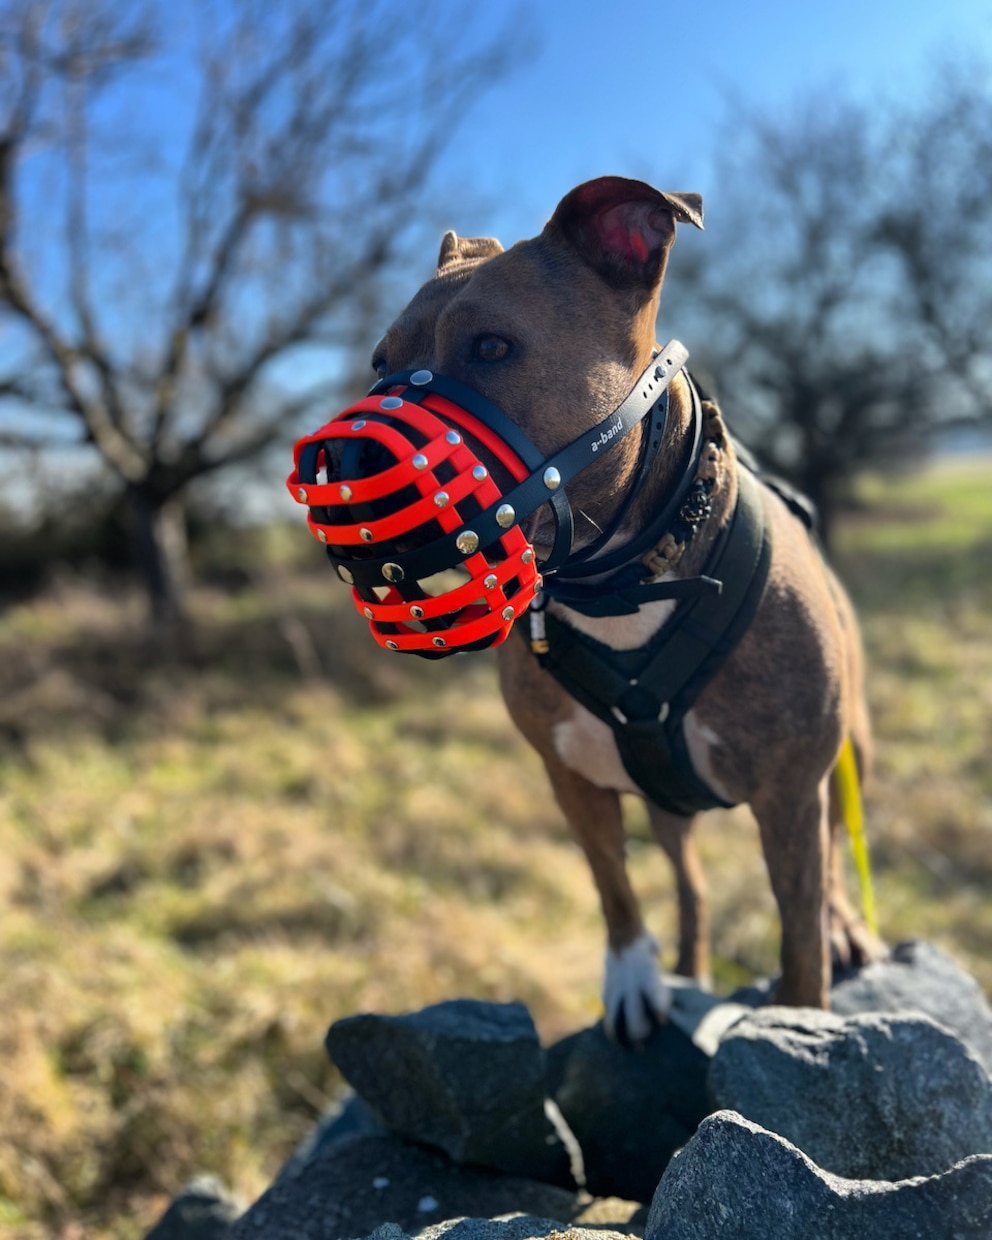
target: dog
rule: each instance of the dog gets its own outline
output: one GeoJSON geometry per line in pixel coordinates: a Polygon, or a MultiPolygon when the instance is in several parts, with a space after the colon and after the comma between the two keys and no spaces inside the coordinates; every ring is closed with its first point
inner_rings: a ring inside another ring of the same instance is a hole
{"type": "MultiPolygon", "coordinates": [[[[820,553],[798,503],[745,466],[715,404],[697,391],[677,343],[660,349],[654,336],[660,293],[677,223],[703,228],[699,195],[661,192],[640,181],[604,176],[567,193],[540,235],[505,249],[494,239],[444,235],[435,274],[402,312],[372,352],[378,392],[397,391],[389,376],[406,375],[404,393],[440,375],[506,417],[545,462],[567,461],[569,444],[582,443],[584,463],[563,482],[557,468],[544,469],[544,498],[518,522],[529,549],[514,563],[545,566],[543,586],[526,615],[511,603],[502,613],[513,627],[496,638],[501,691],[516,727],[543,759],[553,793],[591,867],[606,923],[605,1025],[614,1038],[641,1043],[666,1016],[672,999],[625,868],[621,793],[645,797],[652,833],[674,866],[679,902],[678,974],[707,980],[709,940],[704,880],[690,832],[696,814],[712,806],[748,803],[756,819],[781,925],[780,1004],[827,1008],[833,960],[858,965],[886,954],[845,896],[839,855],[840,811],[831,776],[845,742],[852,744],[862,773],[868,765],[870,740],[858,629],[852,605],[820,553]],[[630,402],[644,399],[649,413],[628,417],[630,402]]],[[[483,437],[475,472],[517,486],[483,437]]],[[[337,448],[322,457],[324,488],[350,475],[337,448]]],[[[382,575],[400,581],[409,546],[396,538],[382,575]]],[[[365,550],[336,545],[340,573],[351,581],[365,550]]],[[[379,609],[381,593],[364,592],[366,616],[395,614],[379,609]]],[[[325,543],[342,539],[333,523],[317,531],[325,543]]],[[[496,509],[500,526],[517,515],[512,504],[496,509]]],[[[359,478],[385,466],[366,458],[359,478]]],[[[423,617],[426,603],[408,609],[423,617]]]]}

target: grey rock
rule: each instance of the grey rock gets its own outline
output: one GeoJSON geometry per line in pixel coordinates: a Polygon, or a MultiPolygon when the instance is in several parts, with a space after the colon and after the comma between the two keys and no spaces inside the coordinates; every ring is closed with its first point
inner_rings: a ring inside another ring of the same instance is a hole
{"type": "Polygon", "coordinates": [[[788,1141],[730,1111],[721,1111],[704,1121],[691,1141],[669,1164],[654,1197],[645,1231],[645,1240],[784,1240],[865,1240],[866,1236],[895,1240],[986,1240],[992,1233],[992,1156],[975,1156],[936,1176],[888,1182],[843,1179],[825,1172],[788,1141]]]}
{"type": "Polygon", "coordinates": [[[724,1037],[710,1068],[710,1086],[716,1107],[735,1111],[792,1142],[825,1170],[850,1178],[888,1180],[939,1173],[970,1155],[992,1153],[992,1080],[960,1041],[925,1016],[869,1014],[847,1018],[815,1010],[769,1007],[746,1015],[724,1037]]]}
{"type": "MultiPolygon", "coordinates": [[[[516,1217],[492,1220],[487,1219],[467,1218],[447,1221],[425,1228],[418,1233],[418,1240],[537,1240],[562,1231],[562,1222],[522,1215],[516,1217]]],[[[568,1236],[577,1240],[629,1240],[624,1233],[604,1228],[591,1228],[572,1225],[568,1227],[568,1236]]],[[[401,1229],[390,1223],[375,1230],[367,1240],[410,1240],[401,1229]]]]}
{"type": "Polygon", "coordinates": [[[852,976],[839,980],[830,993],[832,1010],[842,1016],[869,1011],[888,1012],[920,1011],[929,1015],[956,1034],[992,1073],[992,1011],[976,980],[937,947],[921,940],[900,943],[892,951],[890,959],[866,967],[852,976]]]}
{"type": "Polygon", "coordinates": [[[302,1140],[278,1173],[277,1179],[295,1177],[307,1163],[325,1149],[346,1138],[361,1135],[385,1135],[388,1131],[366,1103],[352,1092],[348,1092],[336,1101],[320,1119],[309,1134],[302,1140]]]}
{"type": "Polygon", "coordinates": [[[706,1085],[709,1057],[673,1022],[656,1029],[640,1051],[618,1046],[608,1039],[600,1025],[580,1032],[548,1048],[548,1088],[582,1149],[587,1190],[593,1194],[648,1202],[672,1153],[689,1139],[701,1119],[711,1110],[706,1085]]]}
{"type": "Polygon", "coordinates": [[[279,1179],[235,1224],[228,1240],[340,1240],[368,1235],[388,1219],[410,1234],[445,1219],[469,1217],[491,1218],[510,1213],[524,1213],[545,1219],[556,1219],[560,1228],[581,1214],[584,1202],[578,1194],[550,1185],[471,1167],[459,1167],[440,1154],[393,1136],[356,1136],[326,1147],[300,1169],[296,1177],[279,1179]]]}
{"type": "Polygon", "coordinates": [[[241,1214],[241,1208],[218,1180],[210,1176],[203,1176],[192,1181],[173,1201],[158,1222],[146,1236],[144,1240],[229,1240],[232,1222],[241,1214]]]}
{"type": "Polygon", "coordinates": [[[368,1014],[347,1018],[332,1025],[325,1041],[330,1057],[351,1085],[393,1132],[444,1151],[456,1162],[484,1166],[574,1188],[568,1152],[545,1111],[544,1055],[528,1010],[520,1003],[499,1004],[457,999],[402,1016],[368,1014]]]}

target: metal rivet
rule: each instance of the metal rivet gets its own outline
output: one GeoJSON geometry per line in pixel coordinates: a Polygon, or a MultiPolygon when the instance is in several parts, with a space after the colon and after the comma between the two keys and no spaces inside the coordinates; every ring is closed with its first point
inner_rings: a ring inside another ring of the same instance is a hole
{"type": "Polygon", "coordinates": [[[446,647],[446,641],[443,637],[435,636],[432,640],[432,644],[436,647],[446,647]]]}
{"type": "Polygon", "coordinates": [[[320,542],[326,545],[327,541],[327,536],[324,530],[321,529],[317,531],[317,537],[320,542]]]}
{"type": "Polygon", "coordinates": [[[354,578],[351,572],[345,567],[339,564],[336,569],[340,579],[347,584],[352,585],[354,584],[354,578]]]}
{"type": "Polygon", "coordinates": [[[423,453],[417,453],[412,458],[411,463],[416,470],[421,471],[427,468],[428,464],[429,464],[428,459],[423,453]]]}
{"type": "Polygon", "coordinates": [[[508,606],[503,609],[501,615],[503,620],[508,621],[514,619],[514,609],[512,606],[508,606]]]}
{"type": "Polygon", "coordinates": [[[402,407],[403,403],[401,398],[394,396],[387,396],[380,401],[380,407],[385,410],[397,409],[402,407]]]}
{"type": "Polygon", "coordinates": [[[308,497],[307,492],[304,487],[300,487],[297,491],[297,497],[298,501],[302,503],[306,503],[308,497]]]}
{"type": "Polygon", "coordinates": [[[385,643],[386,647],[387,648],[394,651],[398,650],[398,644],[394,641],[388,639],[385,643]]]}
{"type": "Polygon", "coordinates": [[[374,618],[374,614],[373,610],[369,607],[365,607],[363,610],[363,614],[367,619],[371,620],[374,618]]]}
{"type": "Polygon", "coordinates": [[[442,490],[435,494],[434,498],[434,502],[437,507],[442,508],[446,507],[449,503],[450,497],[447,492],[442,490]]]}
{"type": "Polygon", "coordinates": [[[523,552],[521,556],[521,562],[526,565],[529,565],[534,559],[534,550],[529,548],[523,552]]]}
{"type": "Polygon", "coordinates": [[[473,530],[465,530],[460,533],[456,539],[456,547],[462,554],[467,555],[477,551],[480,543],[479,537],[473,530]]]}
{"type": "Polygon", "coordinates": [[[345,501],[349,501],[352,497],[353,492],[351,487],[347,485],[340,485],[339,492],[340,498],[345,501]]]}
{"type": "Polygon", "coordinates": [[[514,523],[515,517],[515,510],[510,504],[505,504],[500,506],[495,515],[496,522],[500,527],[505,529],[510,527],[514,523]]]}
{"type": "Polygon", "coordinates": [[[534,590],[538,592],[542,590],[544,585],[544,578],[539,573],[535,579],[534,586],[534,590]]]}
{"type": "Polygon", "coordinates": [[[414,372],[410,377],[410,383],[417,386],[423,386],[431,382],[434,377],[431,371],[425,369],[414,372]]]}
{"type": "Polygon", "coordinates": [[[374,536],[372,531],[366,527],[360,527],[359,532],[360,538],[364,541],[369,542],[373,541],[374,536]]]}
{"type": "Polygon", "coordinates": [[[405,570],[399,565],[391,562],[383,565],[382,570],[382,575],[386,580],[394,583],[398,583],[403,581],[405,577],[405,570]]]}
{"type": "Polygon", "coordinates": [[[366,425],[366,420],[360,419],[351,423],[350,429],[356,431],[364,429],[366,425]]]}
{"type": "Polygon", "coordinates": [[[462,442],[461,437],[456,431],[448,431],[445,436],[447,444],[455,446],[462,442]]]}
{"type": "Polygon", "coordinates": [[[410,609],[411,616],[416,619],[422,619],[425,613],[423,607],[414,604],[410,609]]]}
{"type": "Polygon", "coordinates": [[[485,577],[483,584],[486,589],[492,589],[496,587],[498,583],[498,578],[496,574],[490,574],[485,577]]]}
{"type": "Polygon", "coordinates": [[[488,477],[488,471],[485,466],[480,464],[473,468],[472,473],[473,479],[480,482],[484,480],[488,477]]]}
{"type": "Polygon", "coordinates": [[[561,476],[558,470],[554,467],[549,467],[545,472],[543,476],[543,481],[546,488],[550,490],[556,490],[561,484],[561,476]]]}

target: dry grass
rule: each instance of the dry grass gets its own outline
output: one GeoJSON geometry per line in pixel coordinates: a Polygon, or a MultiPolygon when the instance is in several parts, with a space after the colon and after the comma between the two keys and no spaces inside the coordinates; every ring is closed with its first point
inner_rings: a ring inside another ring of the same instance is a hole
{"type": "MultiPolygon", "coordinates": [[[[196,640],[171,658],[147,649],[136,600],[72,578],[0,616],[0,1049],[0,1236],[139,1237],[191,1173],[213,1170],[248,1199],[260,1191],[339,1085],[321,1047],[327,1024],[358,1009],[404,1010],[456,995],[527,1001],[547,1041],[596,1017],[603,934],[588,871],[548,799],[540,765],[505,720],[489,656],[425,663],[381,655],[320,562],[301,572],[277,546],[241,593],[198,592],[196,640]]],[[[992,987],[990,748],[992,725],[992,469],[876,487],[867,513],[844,529],[838,557],[863,609],[879,744],[877,781],[869,806],[879,900],[886,937],[928,936],[946,945],[992,987]]],[[[718,982],[724,987],[775,967],[776,924],[753,825],[745,811],[710,816],[699,835],[713,890],[718,982]]],[[[632,804],[632,869],[656,932],[671,946],[674,911],[665,863],[643,840],[643,817],[632,804]]],[[[294,530],[295,551],[311,550],[294,530]]]]}

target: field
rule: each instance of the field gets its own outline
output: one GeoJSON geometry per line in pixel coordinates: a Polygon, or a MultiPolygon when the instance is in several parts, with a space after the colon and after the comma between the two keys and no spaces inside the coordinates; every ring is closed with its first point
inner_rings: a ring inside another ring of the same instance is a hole
{"type": "MultiPolygon", "coordinates": [[[[194,637],[182,654],[152,650],[142,629],[140,601],[117,584],[66,573],[40,596],[0,615],[0,1236],[21,1240],[139,1238],[190,1175],[212,1170],[247,1200],[258,1194],[341,1085],[321,1049],[329,1022],[360,1010],[402,1011],[455,995],[527,1002],[546,1042],[597,1018],[603,932],[588,872],[548,797],[538,761],[513,732],[499,702],[490,655],[430,663],[380,653],[302,529],[251,534],[252,568],[245,580],[196,590],[194,637]]],[[[975,460],[864,488],[863,505],[840,529],[835,558],[860,607],[868,652],[878,760],[867,811],[882,929],[888,941],[925,936],[945,946],[992,990],[992,462],[975,460]]],[[[723,990],[775,968],[777,929],[754,826],[745,810],[709,816],[699,833],[715,906],[716,985],[723,990]]],[[[674,923],[669,876],[632,802],[632,873],[670,961],[674,923]]],[[[247,565],[247,534],[226,547],[227,565],[247,565]]]]}

